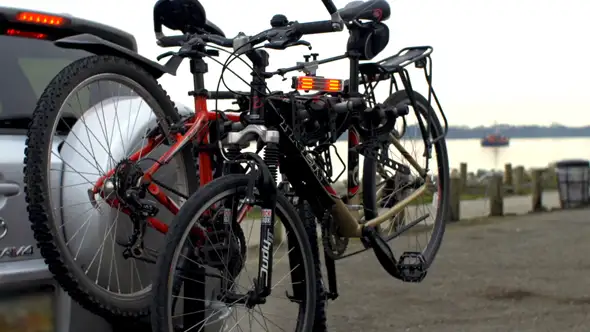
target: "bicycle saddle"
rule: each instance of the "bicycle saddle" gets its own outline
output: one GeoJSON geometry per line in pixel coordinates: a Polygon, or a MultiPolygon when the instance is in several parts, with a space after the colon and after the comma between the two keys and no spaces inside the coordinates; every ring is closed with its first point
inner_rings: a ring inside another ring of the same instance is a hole
{"type": "Polygon", "coordinates": [[[362,19],[380,22],[388,19],[391,13],[390,6],[386,0],[371,0],[367,1],[353,1],[349,3],[344,7],[338,11],[342,19],[347,22],[357,19],[362,19]]]}
{"type": "Polygon", "coordinates": [[[205,10],[198,0],[158,0],[154,6],[154,16],[159,18],[163,25],[172,30],[182,31],[184,33],[195,33],[199,29],[204,30],[207,32],[225,37],[224,33],[218,26],[207,20],[205,10]]]}

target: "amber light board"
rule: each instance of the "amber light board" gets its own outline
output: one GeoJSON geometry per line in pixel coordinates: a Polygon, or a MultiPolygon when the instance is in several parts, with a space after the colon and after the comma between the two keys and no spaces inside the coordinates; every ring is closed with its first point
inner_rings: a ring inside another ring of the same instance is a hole
{"type": "Polygon", "coordinates": [[[318,77],[308,76],[304,76],[302,77],[297,77],[297,90],[306,90],[304,91],[312,90],[316,91],[337,92],[341,92],[343,89],[343,81],[338,79],[331,79],[318,77]]]}
{"type": "Polygon", "coordinates": [[[41,293],[33,293],[17,296],[10,296],[4,295],[0,296],[0,332],[55,332],[54,325],[53,300],[51,292],[43,292],[41,293]]]}

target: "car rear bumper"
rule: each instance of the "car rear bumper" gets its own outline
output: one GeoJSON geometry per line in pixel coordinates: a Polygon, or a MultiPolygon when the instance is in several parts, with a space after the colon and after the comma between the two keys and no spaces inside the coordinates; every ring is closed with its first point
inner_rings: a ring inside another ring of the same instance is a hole
{"type": "Polygon", "coordinates": [[[43,259],[35,259],[31,260],[11,262],[7,262],[0,264],[0,289],[25,287],[33,285],[37,285],[46,283],[49,284],[53,284],[52,276],[47,267],[43,259]]]}
{"type": "Polygon", "coordinates": [[[0,293],[8,293],[12,294],[10,298],[18,297],[21,292],[47,292],[52,299],[53,305],[53,311],[54,327],[56,332],[74,332],[84,330],[87,332],[110,332],[112,327],[104,320],[83,309],[78,305],[60,288],[56,284],[43,259],[34,259],[30,260],[13,262],[5,262],[0,264],[0,293]]]}

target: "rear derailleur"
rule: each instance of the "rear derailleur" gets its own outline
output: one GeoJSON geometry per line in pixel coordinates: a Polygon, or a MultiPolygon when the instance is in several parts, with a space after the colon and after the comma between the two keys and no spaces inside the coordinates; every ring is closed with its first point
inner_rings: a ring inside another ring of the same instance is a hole
{"type": "Polygon", "coordinates": [[[159,210],[153,202],[141,202],[140,197],[145,196],[145,192],[142,196],[138,193],[140,190],[133,188],[127,190],[125,203],[131,212],[129,215],[133,225],[133,232],[126,243],[118,243],[124,247],[123,256],[125,259],[132,258],[138,259],[150,263],[156,263],[157,252],[155,250],[145,247],[143,239],[147,228],[147,218],[156,216],[159,210]]]}

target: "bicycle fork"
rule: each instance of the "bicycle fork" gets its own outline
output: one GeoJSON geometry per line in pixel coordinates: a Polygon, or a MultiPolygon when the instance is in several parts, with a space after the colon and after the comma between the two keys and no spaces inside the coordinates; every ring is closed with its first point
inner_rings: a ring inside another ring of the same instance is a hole
{"type": "MultiPolygon", "coordinates": [[[[275,222],[275,216],[276,195],[272,195],[275,199],[263,199],[267,202],[261,212],[261,216],[259,260],[259,271],[258,276],[260,295],[264,297],[269,296],[272,289],[271,281],[272,283],[273,249],[275,222]]],[[[276,188],[278,170],[279,158],[280,153],[278,143],[270,142],[266,146],[264,154],[264,162],[268,168],[272,182],[273,188],[276,188]]]]}
{"type": "Polygon", "coordinates": [[[251,172],[251,180],[249,184],[245,204],[255,204],[254,188],[258,189],[261,195],[261,214],[258,273],[255,282],[255,291],[249,295],[248,303],[252,305],[265,302],[265,298],[271,293],[272,285],[273,251],[275,216],[275,212],[277,189],[276,185],[279,159],[279,133],[275,130],[270,130],[262,125],[248,125],[241,132],[228,132],[227,143],[231,146],[242,146],[250,140],[252,136],[256,136],[266,144],[264,159],[253,153],[243,153],[236,157],[235,163],[241,157],[248,159],[258,167],[252,165],[251,172]]]}

